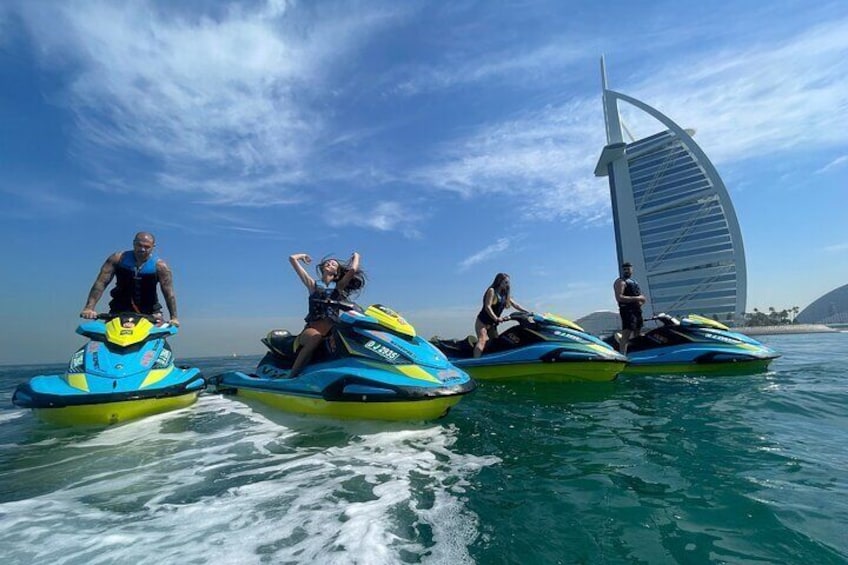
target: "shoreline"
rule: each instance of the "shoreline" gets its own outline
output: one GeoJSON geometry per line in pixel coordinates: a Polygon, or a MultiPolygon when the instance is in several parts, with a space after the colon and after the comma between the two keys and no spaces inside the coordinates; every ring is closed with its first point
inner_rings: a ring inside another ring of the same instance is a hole
{"type": "Polygon", "coordinates": [[[836,333],[840,331],[823,324],[786,324],[788,325],[768,326],[732,327],[729,330],[751,336],[758,335],[795,334],[812,333],[836,333]]]}

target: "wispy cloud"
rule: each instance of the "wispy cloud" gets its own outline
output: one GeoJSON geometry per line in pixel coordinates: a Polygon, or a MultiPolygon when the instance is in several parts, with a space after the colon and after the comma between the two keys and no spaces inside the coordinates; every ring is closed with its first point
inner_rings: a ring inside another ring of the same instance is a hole
{"type": "Polygon", "coordinates": [[[185,208],[175,211],[169,209],[160,211],[145,218],[146,225],[150,225],[158,229],[164,228],[170,231],[182,232],[197,235],[219,235],[223,232],[234,232],[253,239],[278,240],[292,240],[292,235],[268,225],[254,216],[249,217],[241,208],[231,208],[196,206],[191,208],[185,208]],[[174,212],[178,215],[180,219],[175,219],[174,212]]]}
{"type": "MultiPolygon", "coordinates": [[[[658,109],[685,127],[698,129],[698,140],[714,161],[734,162],[795,149],[805,150],[841,146],[848,142],[848,19],[843,17],[782,40],[713,52],[676,60],[650,73],[643,83],[627,86],[628,93],[658,109]]],[[[644,126],[636,113],[630,112],[627,120],[644,126]]]]}
{"type": "Polygon", "coordinates": [[[329,134],[321,105],[326,96],[326,74],[364,38],[393,17],[391,12],[373,11],[332,15],[299,28],[290,2],[272,1],[251,5],[235,3],[206,14],[180,12],[179,7],[142,2],[94,2],[76,4],[22,3],[21,13],[46,65],[72,74],[67,90],[56,99],[75,113],[77,152],[93,165],[114,171],[126,163],[127,152],[145,157],[138,170],[154,170],[160,189],[206,193],[217,203],[287,203],[298,200],[302,185],[322,168],[309,166],[324,137],[329,134]]]}
{"type": "MultiPolygon", "coordinates": [[[[308,202],[335,180],[353,189],[375,188],[376,213],[360,214],[357,208],[334,224],[415,235],[426,216],[386,195],[395,182],[410,183],[438,192],[448,190],[469,198],[493,193],[516,205],[527,219],[593,223],[610,221],[607,180],[591,176],[604,139],[602,113],[595,85],[586,87],[585,60],[601,51],[600,43],[574,34],[535,35],[514,46],[500,35],[485,34],[485,49],[473,33],[479,15],[470,4],[437,11],[437,19],[424,21],[426,10],[376,3],[316,12],[297,3],[271,0],[251,3],[203,4],[206,14],[167,3],[95,1],[75,4],[23,2],[19,11],[45,63],[67,79],[66,88],[50,99],[71,109],[76,120],[74,151],[99,171],[97,183],[103,190],[175,192],[197,194],[202,202],[253,207],[308,202]],[[399,105],[415,94],[455,93],[467,88],[518,90],[512,84],[535,92],[507,115],[493,110],[488,122],[434,131],[415,158],[391,159],[396,146],[390,119],[338,124],[339,100],[346,100],[352,113],[365,112],[349,94],[356,90],[372,109],[377,98],[399,105]],[[425,51],[411,41],[409,61],[392,57],[368,58],[368,75],[354,82],[344,71],[366,47],[382,46],[383,31],[401,29],[400,24],[438,24],[453,33],[451,49],[425,51]],[[458,27],[453,12],[467,18],[458,27]],[[364,94],[356,88],[375,83],[364,94]],[[127,154],[136,156],[129,168],[127,154]]],[[[696,52],[683,48],[684,37],[667,32],[651,36],[675,56],[658,60],[653,41],[651,63],[632,63],[627,78],[616,82],[615,62],[609,60],[611,84],[655,107],[679,123],[699,129],[696,138],[715,162],[735,162],[798,148],[844,147],[848,139],[848,18],[831,18],[829,22],[802,33],[767,42],[744,36],[748,43],[731,50],[706,28],[694,30],[698,38],[710,38],[696,52]]],[[[625,109],[625,120],[636,129],[655,130],[654,124],[625,109]]],[[[842,157],[821,170],[843,166],[842,157]]]]}
{"type": "Polygon", "coordinates": [[[825,252],[832,253],[839,253],[843,252],[848,251],[848,242],[843,242],[845,243],[840,243],[827,246],[823,248],[825,252]]]}
{"type": "Polygon", "coordinates": [[[0,212],[0,217],[23,219],[35,219],[40,218],[69,216],[81,213],[87,208],[84,201],[68,196],[56,188],[29,185],[25,187],[19,186],[0,186],[0,193],[13,205],[6,205],[0,212]]]}
{"type": "Polygon", "coordinates": [[[3,46],[11,36],[9,29],[11,22],[12,9],[10,5],[6,4],[0,4],[0,46],[3,46]]]}
{"type": "Polygon", "coordinates": [[[820,174],[825,173],[831,170],[844,166],[848,163],[848,155],[844,155],[835,159],[823,167],[817,170],[815,174],[820,174]]]}
{"type": "Polygon", "coordinates": [[[439,160],[413,173],[413,178],[424,185],[457,192],[467,197],[483,194],[504,194],[522,202],[521,210],[527,217],[541,219],[578,219],[584,221],[596,221],[607,217],[609,208],[608,188],[605,181],[596,180],[590,175],[604,140],[600,125],[603,121],[600,105],[594,100],[573,102],[555,107],[547,107],[510,121],[484,127],[471,136],[446,147],[439,160]]]}
{"type": "Polygon", "coordinates": [[[428,65],[404,68],[400,72],[410,76],[399,80],[394,89],[400,94],[415,95],[437,90],[446,90],[469,84],[485,82],[496,85],[506,83],[511,88],[518,86],[550,81],[552,76],[573,64],[585,60],[587,56],[596,57],[599,47],[593,42],[582,43],[558,41],[531,48],[517,51],[502,49],[495,53],[488,51],[481,53],[472,53],[466,58],[457,60],[453,58],[440,65],[428,65]]]}
{"type": "Polygon", "coordinates": [[[258,228],[247,226],[231,226],[229,229],[236,231],[252,234],[264,235],[275,236],[275,237],[280,235],[279,233],[273,230],[258,228]]]}
{"type": "Polygon", "coordinates": [[[400,231],[407,237],[414,238],[421,237],[417,226],[425,216],[407,206],[395,201],[385,201],[377,203],[373,208],[359,207],[349,204],[333,205],[332,214],[328,216],[327,221],[332,227],[356,226],[381,231],[400,231]]]}
{"type": "MultiPolygon", "coordinates": [[[[698,128],[697,139],[714,162],[736,162],[797,148],[812,149],[848,144],[848,19],[839,19],[786,39],[777,45],[762,43],[729,52],[720,48],[680,58],[643,74],[650,78],[619,89],[655,107],[681,125],[698,128]]],[[[445,143],[437,159],[413,172],[412,177],[423,185],[457,192],[467,197],[493,193],[513,195],[529,218],[595,223],[609,221],[608,189],[605,179],[594,179],[591,175],[601,147],[605,144],[600,104],[595,96],[526,112],[524,116],[484,125],[468,136],[445,143]]],[[[624,120],[641,136],[657,132],[660,124],[623,103],[624,120]]],[[[499,69],[513,71],[532,60],[519,55],[512,61],[502,61],[499,69]]],[[[473,80],[476,74],[466,73],[454,80],[473,80]]],[[[841,158],[828,166],[841,166],[841,158]]]]}
{"type": "Polygon", "coordinates": [[[285,240],[292,239],[292,235],[275,228],[267,226],[265,222],[257,220],[255,216],[249,215],[242,209],[233,207],[228,208],[216,207],[199,207],[195,214],[197,223],[209,226],[214,231],[227,230],[249,236],[257,236],[262,239],[285,240]]]}
{"type": "Polygon", "coordinates": [[[459,270],[462,271],[466,270],[472,266],[489,260],[497,256],[507,250],[510,246],[511,242],[509,238],[500,238],[494,243],[486,247],[480,251],[466,258],[459,263],[459,270]]]}

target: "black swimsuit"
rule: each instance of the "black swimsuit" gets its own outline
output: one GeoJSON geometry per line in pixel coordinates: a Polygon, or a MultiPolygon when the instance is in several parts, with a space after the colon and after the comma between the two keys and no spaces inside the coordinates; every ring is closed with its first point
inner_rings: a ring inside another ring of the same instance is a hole
{"type": "MultiPolygon", "coordinates": [[[[486,309],[485,304],[478,314],[477,318],[484,326],[493,326],[498,324],[498,320],[491,317],[486,309]]],[[[506,306],[506,297],[495,293],[498,300],[492,307],[492,311],[494,312],[495,316],[500,317],[506,306]]]]}

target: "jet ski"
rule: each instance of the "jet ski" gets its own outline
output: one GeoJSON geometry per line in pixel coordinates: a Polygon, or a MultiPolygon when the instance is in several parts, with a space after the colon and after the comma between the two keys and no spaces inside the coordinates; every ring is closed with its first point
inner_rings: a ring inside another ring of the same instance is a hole
{"type": "Polygon", "coordinates": [[[289,379],[289,373],[297,354],[297,337],[284,330],[274,330],[261,340],[270,351],[261,359],[254,373],[232,372],[224,373],[213,378],[217,391],[254,399],[284,411],[346,419],[407,420],[427,420],[442,417],[467,394],[476,389],[476,383],[464,372],[451,365],[443,354],[416,334],[415,328],[390,308],[377,304],[364,310],[352,303],[327,300],[338,312],[333,328],[316,350],[311,360],[297,377],[289,379]]]}
{"type": "Polygon", "coordinates": [[[16,388],[12,401],[16,406],[32,409],[38,418],[48,423],[60,425],[110,425],[191,405],[206,385],[199,369],[174,365],[174,357],[166,338],[178,334],[178,327],[160,322],[151,316],[134,313],[100,314],[98,320],[81,323],[75,332],[91,340],[73,354],[65,374],[36,376],[16,388]]]}
{"type": "Polygon", "coordinates": [[[478,380],[527,380],[557,382],[586,381],[611,381],[625,368],[626,358],[597,337],[587,333],[578,325],[564,318],[551,314],[539,314],[515,312],[506,319],[518,323],[503,331],[497,338],[488,342],[482,355],[478,359],[473,357],[474,338],[470,336],[463,340],[447,340],[434,337],[430,341],[443,352],[451,362],[478,380]]]}
{"type": "MultiPolygon", "coordinates": [[[[766,371],[770,362],[780,356],[776,351],[743,334],[731,331],[727,326],[716,321],[699,315],[691,314],[681,319],[662,313],[648,319],[659,322],[659,326],[630,341],[627,349],[628,363],[625,373],[630,374],[746,374],[766,371]]],[[[618,349],[620,336],[618,332],[604,340],[618,349]]]]}

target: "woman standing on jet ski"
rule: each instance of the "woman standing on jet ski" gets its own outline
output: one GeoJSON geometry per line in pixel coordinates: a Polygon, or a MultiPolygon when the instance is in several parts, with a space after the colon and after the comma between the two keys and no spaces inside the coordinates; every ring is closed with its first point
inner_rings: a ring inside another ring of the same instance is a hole
{"type": "Polygon", "coordinates": [[[510,307],[525,313],[530,313],[511,298],[509,274],[503,273],[498,273],[493,282],[486,291],[483,298],[483,306],[476,319],[475,324],[477,339],[473,352],[473,357],[477,358],[481,356],[488,341],[497,338],[497,325],[505,320],[501,315],[505,309],[510,307]]]}
{"type": "Polygon", "coordinates": [[[360,256],[354,251],[347,266],[334,258],[325,259],[317,266],[318,280],[312,278],[301,263],[309,265],[312,260],[308,254],[302,253],[291,255],[289,259],[290,263],[309,292],[309,310],[305,319],[306,326],[298,338],[300,349],[290,372],[290,378],[296,377],[311,358],[316,348],[332,328],[336,309],[324,301],[329,300],[347,301],[351,292],[360,290],[364,286],[365,280],[364,274],[359,270],[360,256]]]}

